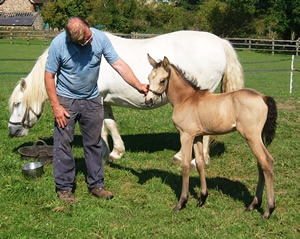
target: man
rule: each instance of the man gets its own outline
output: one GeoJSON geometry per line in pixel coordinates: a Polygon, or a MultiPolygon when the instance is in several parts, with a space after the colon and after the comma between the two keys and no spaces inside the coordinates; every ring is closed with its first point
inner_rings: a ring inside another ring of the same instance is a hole
{"type": "Polygon", "coordinates": [[[61,33],[50,43],[49,54],[46,65],[45,80],[46,89],[51,103],[55,120],[54,137],[54,151],[53,160],[54,180],[56,184],[56,189],[58,197],[64,202],[71,204],[75,203],[76,200],[72,192],[73,186],[75,179],[75,161],[72,153],[72,149],[71,145],[74,137],[74,128],[77,121],[79,124],[82,136],[87,170],[87,177],[86,179],[90,193],[99,198],[113,199],[113,194],[104,188],[104,169],[102,155],[102,147],[100,142],[104,113],[99,94],[97,83],[102,55],[123,78],[129,84],[140,92],[146,95],[148,91],[148,85],[140,83],[129,66],[121,59],[115,51],[111,43],[104,33],[96,29],[90,27],[86,21],[77,17],[71,17],[66,25],[66,31],[61,33]],[[57,75],[57,82],[55,86],[55,75],[57,75]]]}

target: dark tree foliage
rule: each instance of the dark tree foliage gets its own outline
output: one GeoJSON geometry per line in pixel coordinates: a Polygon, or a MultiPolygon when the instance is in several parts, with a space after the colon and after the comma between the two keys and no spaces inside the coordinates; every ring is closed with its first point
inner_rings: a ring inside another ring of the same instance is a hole
{"type": "Polygon", "coordinates": [[[84,18],[89,14],[90,10],[90,0],[49,0],[45,5],[43,8],[41,13],[43,17],[44,22],[48,23],[50,27],[54,28],[63,29],[69,17],[74,16],[82,17],[84,18]]]}
{"type": "Polygon", "coordinates": [[[285,39],[295,38],[299,38],[300,36],[300,0],[276,0],[270,12],[270,14],[267,18],[267,21],[270,26],[271,29],[279,34],[279,36],[285,39]]]}
{"type": "Polygon", "coordinates": [[[266,37],[273,37],[287,39],[295,39],[300,37],[300,0],[172,0],[147,1],[145,0],[49,0],[42,10],[42,14],[44,21],[54,28],[62,29],[70,16],[79,16],[87,19],[91,25],[113,32],[132,33],[130,32],[153,33],[163,33],[178,30],[200,30],[209,31],[223,37],[247,37],[251,36],[266,37]]]}
{"type": "Polygon", "coordinates": [[[184,8],[184,9],[189,11],[194,10],[196,10],[200,4],[201,5],[203,2],[203,0],[181,0],[179,1],[175,1],[175,4],[176,6],[184,8]]]}

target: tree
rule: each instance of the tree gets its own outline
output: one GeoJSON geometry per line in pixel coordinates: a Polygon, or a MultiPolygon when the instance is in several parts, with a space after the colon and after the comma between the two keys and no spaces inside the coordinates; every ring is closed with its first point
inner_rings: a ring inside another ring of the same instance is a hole
{"type": "Polygon", "coordinates": [[[138,10],[139,2],[141,1],[135,0],[91,0],[91,7],[92,9],[91,14],[88,18],[93,25],[101,24],[105,26],[105,28],[109,30],[118,32],[129,33],[136,30],[135,20],[138,16],[139,11],[138,10]]]}
{"type": "Polygon", "coordinates": [[[289,39],[293,38],[300,37],[300,0],[277,0],[274,4],[269,16],[268,16],[266,21],[268,25],[270,30],[276,32],[281,38],[285,39],[289,39]]]}
{"type": "Polygon", "coordinates": [[[234,0],[221,1],[215,0],[205,0],[203,4],[199,8],[197,15],[199,24],[201,30],[212,32],[218,35],[223,37],[236,36],[246,36],[253,31],[251,23],[253,19],[254,15],[255,9],[253,4],[254,0],[244,0],[240,1],[234,0]]]}
{"type": "Polygon", "coordinates": [[[54,28],[63,29],[70,16],[76,16],[80,17],[85,18],[89,15],[90,9],[90,0],[49,0],[45,5],[43,8],[41,12],[44,22],[48,23],[50,27],[54,28]]]}

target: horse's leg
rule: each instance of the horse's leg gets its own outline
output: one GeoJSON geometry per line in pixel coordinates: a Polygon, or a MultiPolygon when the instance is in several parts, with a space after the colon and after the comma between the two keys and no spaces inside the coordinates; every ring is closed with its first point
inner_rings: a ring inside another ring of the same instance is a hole
{"type": "Polygon", "coordinates": [[[110,151],[108,140],[108,133],[106,129],[105,124],[103,124],[101,132],[101,138],[103,149],[102,154],[103,152],[103,160],[105,161],[109,161],[109,157],[110,151]]]}
{"type": "Polygon", "coordinates": [[[178,204],[174,207],[174,211],[183,209],[185,206],[188,200],[189,192],[189,179],[190,165],[192,157],[192,151],[193,137],[185,133],[181,132],[180,136],[181,144],[181,150],[182,158],[181,162],[182,174],[182,190],[180,198],[178,204]]]}
{"type": "MultiPolygon", "coordinates": [[[[210,148],[209,150],[210,142],[210,137],[208,134],[207,136],[203,136],[203,154],[204,160],[207,166],[208,164],[209,166],[210,158],[209,154],[210,148]]],[[[181,162],[181,157],[182,159],[181,152],[181,148],[174,156],[173,158],[174,162],[181,162]]],[[[191,162],[191,164],[192,168],[196,168],[196,161],[194,158],[191,162]]]]}
{"type": "Polygon", "coordinates": [[[200,198],[199,199],[198,206],[203,206],[207,198],[208,194],[206,181],[205,176],[205,165],[204,158],[203,153],[204,155],[203,146],[203,142],[202,144],[203,137],[197,137],[196,141],[194,143],[194,150],[196,161],[196,165],[198,173],[199,173],[201,186],[200,198]]]}
{"type": "Polygon", "coordinates": [[[203,137],[203,154],[204,160],[206,165],[209,165],[210,161],[210,157],[209,155],[210,147],[209,149],[210,143],[210,136],[208,135],[204,136],[203,137]]]}
{"type": "Polygon", "coordinates": [[[110,154],[110,158],[111,160],[115,160],[119,159],[124,155],[125,151],[125,147],[119,132],[117,126],[116,122],[115,122],[111,106],[107,105],[105,105],[104,108],[104,123],[107,129],[110,131],[113,142],[113,149],[111,153],[110,154]]]}
{"type": "Polygon", "coordinates": [[[176,162],[180,163],[182,159],[181,150],[181,149],[174,155],[173,160],[175,162],[176,162]]]}
{"type": "Polygon", "coordinates": [[[273,164],[274,160],[265,147],[262,142],[261,138],[255,140],[249,140],[248,143],[251,149],[256,157],[258,161],[259,180],[257,186],[256,195],[253,201],[247,209],[249,211],[255,208],[260,207],[262,201],[262,197],[263,193],[264,183],[266,183],[267,197],[267,208],[264,214],[264,218],[269,218],[275,208],[274,186],[273,179],[274,175],[273,174],[273,164]]]}

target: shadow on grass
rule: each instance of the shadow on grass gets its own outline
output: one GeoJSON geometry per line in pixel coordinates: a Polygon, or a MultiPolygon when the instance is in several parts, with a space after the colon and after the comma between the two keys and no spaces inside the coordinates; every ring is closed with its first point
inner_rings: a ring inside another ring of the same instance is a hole
{"type": "MultiPolygon", "coordinates": [[[[125,135],[121,135],[124,142],[126,151],[135,152],[147,152],[151,153],[153,152],[162,151],[166,149],[176,151],[176,152],[180,150],[180,144],[179,133],[158,133],[154,134],[147,134],[125,135]]],[[[210,152],[210,157],[217,156],[221,156],[225,151],[225,146],[223,142],[214,141],[211,145],[210,152]]],[[[112,141],[109,137],[109,145],[112,150],[112,141]]]]}
{"type": "MultiPolygon", "coordinates": [[[[132,168],[121,166],[112,162],[108,163],[110,167],[115,169],[127,171],[138,177],[138,184],[145,184],[149,180],[153,178],[160,178],[163,183],[168,185],[175,193],[178,199],[180,198],[181,192],[182,178],[180,174],[175,174],[168,171],[163,170],[155,169],[142,170],[138,171],[132,168]]],[[[252,201],[253,197],[250,193],[246,186],[240,182],[230,180],[226,178],[218,177],[214,178],[206,178],[208,191],[211,189],[220,191],[224,194],[236,200],[242,201],[246,208],[252,201]]],[[[190,181],[189,186],[190,193],[193,197],[198,199],[198,192],[194,191],[196,187],[200,187],[200,181],[199,177],[190,177],[190,181]]]]}
{"type": "MultiPolygon", "coordinates": [[[[154,134],[147,134],[125,135],[121,135],[124,142],[126,151],[135,152],[147,152],[151,153],[159,151],[162,151],[166,149],[175,151],[179,151],[180,147],[179,133],[158,133],[154,134]]],[[[210,151],[210,157],[217,156],[221,156],[225,150],[225,146],[223,142],[214,141],[211,146],[210,151]]],[[[82,135],[75,135],[72,146],[77,147],[82,147],[82,135]]],[[[15,148],[13,152],[17,152],[19,148],[26,146],[31,146],[36,142],[27,142],[15,148]]],[[[53,137],[49,138],[40,138],[44,141],[49,145],[53,145],[53,137]]],[[[111,150],[113,145],[111,137],[109,135],[109,143],[111,150]]]]}
{"type": "MultiPolygon", "coordinates": [[[[150,153],[167,149],[177,151],[180,149],[179,135],[176,133],[160,133],[158,134],[149,134],[127,135],[123,135],[122,138],[125,144],[126,150],[133,152],[148,152],[150,153]]],[[[108,163],[111,168],[128,171],[139,178],[138,184],[143,184],[155,177],[159,177],[163,183],[167,184],[174,192],[179,200],[181,192],[182,178],[180,174],[175,174],[169,171],[157,169],[140,170],[138,171],[132,168],[121,166],[112,162],[108,163]]],[[[217,177],[215,178],[207,178],[207,186],[209,191],[211,189],[220,191],[224,194],[236,200],[242,201],[246,207],[252,202],[253,197],[248,190],[245,185],[240,182],[230,180],[226,178],[217,177]]],[[[223,154],[225,150],[224,143],[215,141],[211,146],[210,153],[211,156],[219,156],[223,154]]],[[[190,177],[190,182],[189,186],[191,195],[195,198],[198,198],[198,193],[194,189],[200,187],[200,182],[199,177],[190,177]]],[[[76,158],[76,174],[80,172],[86,176],[87,174],[85,162],[84,158],[76,158]]],[[[82,147],[82,139],[81,135],[75,135],[73,143],[73,146],[82,147]]],[[[35,142],[27,142],[14,149],[15,152],[21,147],[32,145],[35,142]]],[[[49,145],[53,145],[53,138],[44,138],[43,140],[49,145]]],[[[263,212],[259,209],[261,213],[263,212]]]]}

